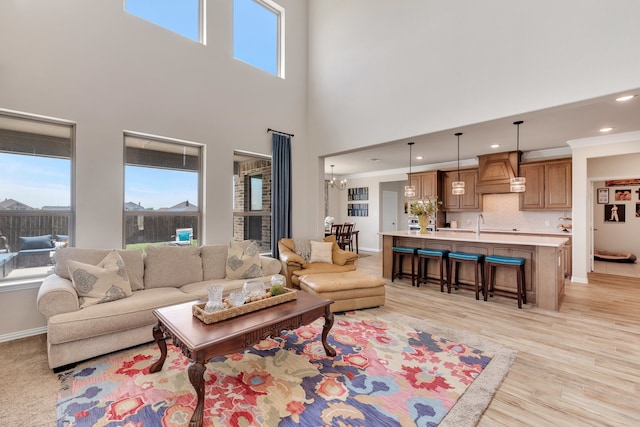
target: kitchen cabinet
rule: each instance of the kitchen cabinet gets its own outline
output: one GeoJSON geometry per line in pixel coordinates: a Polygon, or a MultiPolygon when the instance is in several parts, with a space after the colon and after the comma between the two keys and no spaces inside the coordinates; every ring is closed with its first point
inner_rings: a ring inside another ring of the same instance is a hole
{"type": "Polygon", "coordinates": [[[572,274],[572,240],[571,236],[566,236],[569,240],[564,246],[564,274],[565,278],[571,278],[572,274]]]}
{"type": "Polygon", "coordinates": [[[429,172],[425,172],[415,173],[411,174],[410,179],[410,185],[415,186],[416,192],[416,198],[421,199],[429,197],[438,196],[440,199],[440,193],[438,190],[438,171],[431,171],[429,172]]]}
{"type": "Polygon", "coordinates": [[[570,210],[572,206],[572,180],[571,159],[558,160],[523,164],[520,167],[520,175],[526,178],[526,191],[520,195],[520,210],[525,211],[541,210],[560,211],[570,210]]]}
{"type": "Polygon", "coordinates": [[[482,211],[482,195],[475,192],[478,178],[478,169],[466,169],[460,171],[460,180],[465,182],[465,195],[453,195],[451,192],[452,182],[459,180],[457,171],[442,172],[443,203],[442,207],[444,211],[451,212],[459,212],[470,211],[475,212],[482,211]]]}

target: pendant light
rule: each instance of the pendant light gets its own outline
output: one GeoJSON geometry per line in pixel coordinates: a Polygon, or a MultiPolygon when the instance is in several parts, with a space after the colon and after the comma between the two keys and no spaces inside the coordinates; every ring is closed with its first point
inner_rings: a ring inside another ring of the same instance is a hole
{"type": "Polygon", "coordinates": [[[464,133],[459,132],[454,135],[457,137],[457,147],[458,151],[457,158],[457,181],[452,182],[452,195],[461,195],[465,194],[465,182],[460,180],[459,164],[460,164],[460,137],[464,133]]]}
{"type": "Polygon", "coordinates": [[[411,185],[411,171],[412,149],[412,145],[414,145],[414,142],[408,142],[409,148],[409,172],[408,177],[409,185],[405,186],[404,196],[408,198],[414,197],[416,196],[415,187],[416,186],[411,185]]]}
{"type": "Polygon", "coordinates": [[[526,188],[526,178],[520,176],[519,169],[520,158],[519,143],[519,127],[524,121],[516,121],[512,123],[517,126],[517,149],[516,154],[517,158],[516,169],[516,176],[510,179],[510,191],[518,193],[525,192],[526,188]]]}
{"type": "Polygon", "coordinates": [[[347,180],[341,180],[338,184],[334,176],[334,166],[336,165],[330,165],[331,169],[331,180],[329,181],[329,185],[334,188],[336,188],[340,190],[344,190],[346,187],[347,180]]]}

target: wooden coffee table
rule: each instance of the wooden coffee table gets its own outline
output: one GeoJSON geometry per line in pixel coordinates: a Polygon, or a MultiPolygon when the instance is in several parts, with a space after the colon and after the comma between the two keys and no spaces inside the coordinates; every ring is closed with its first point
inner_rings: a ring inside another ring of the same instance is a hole
{"type": "Polygon", "coordinates": [[[185,303],[153,310],[153,314],[159,319],[153,330],[153,336],[161,351],[160,359],[149,368],[151,373],[161,371],[167,355],[166,339],[171,338],[173,342],[192,362],[188,368],[188,375],[197,395],[197,404],[189,425],[202,427],[204,407],[204,379],[205,365],[212,357],[236,353],[270,336],[279,336],[283,330],[292,330],[310,323],[323,316],[325,320],[322,333],[322,343],[327,355],[333,357],[337,353],[327,342],[327,336],[333,325],[334,319],[329,307],[333,301],[298,291],[297,299],[259,310],[217,323],[205,324],[192,314],[192,307],[195,302],[185,303]]]}

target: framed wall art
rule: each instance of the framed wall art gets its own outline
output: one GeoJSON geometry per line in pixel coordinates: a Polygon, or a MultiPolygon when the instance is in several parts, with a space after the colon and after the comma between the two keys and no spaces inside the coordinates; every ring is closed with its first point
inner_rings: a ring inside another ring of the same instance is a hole
{"type": "Polygon", "coordinates": [[[605,180],[605,186],[609,187],[612,186],[625,186],[636,185],[640,185],[640,178],[633,178],[629,179],[609,180],[605,180]]]}
{"type": "Polygon", "coordinates": [[[607,188],[598,188],[597,191],[597,203],[600,204],[605,204],[609,203],[609,189],[607,188]]]}
{"type": "Polygon", "coordinates": [[[631,189],[616,189],[615,192],[615,201],[628,201],[632,200],[632,196],[631,189]]]}
{"type": "Polygon", "coordinates": [[[604,206],[605,212],[604,221],[606,222],[625,223],[625,204],[607,204],[604,206]]]}

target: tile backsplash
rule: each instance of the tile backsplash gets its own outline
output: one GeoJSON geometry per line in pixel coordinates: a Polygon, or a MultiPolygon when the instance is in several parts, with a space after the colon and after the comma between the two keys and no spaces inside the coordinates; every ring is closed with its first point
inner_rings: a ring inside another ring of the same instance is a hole
{"type": "MultiPolygon", "coordinates": [[[[482,212],[485,222],[480,228],[510,229],[514,228],[529,231],[552,232],[558,232],[563,229],[558,226],[561,224],[569,224],[572,222],[559,219],[562,217],[572,217],[571,211],[564,212],[524,211],[519,211],[519,195],[514,193],[508,193],[506,194],[487,194],[483,195],[483,210],[482,212]]],[[[474,228],[476,223],[476,219],[479,212],[464,212],[460,213],[446,213],[446,222],[457,221],[459,228],[474,228]]]]}

